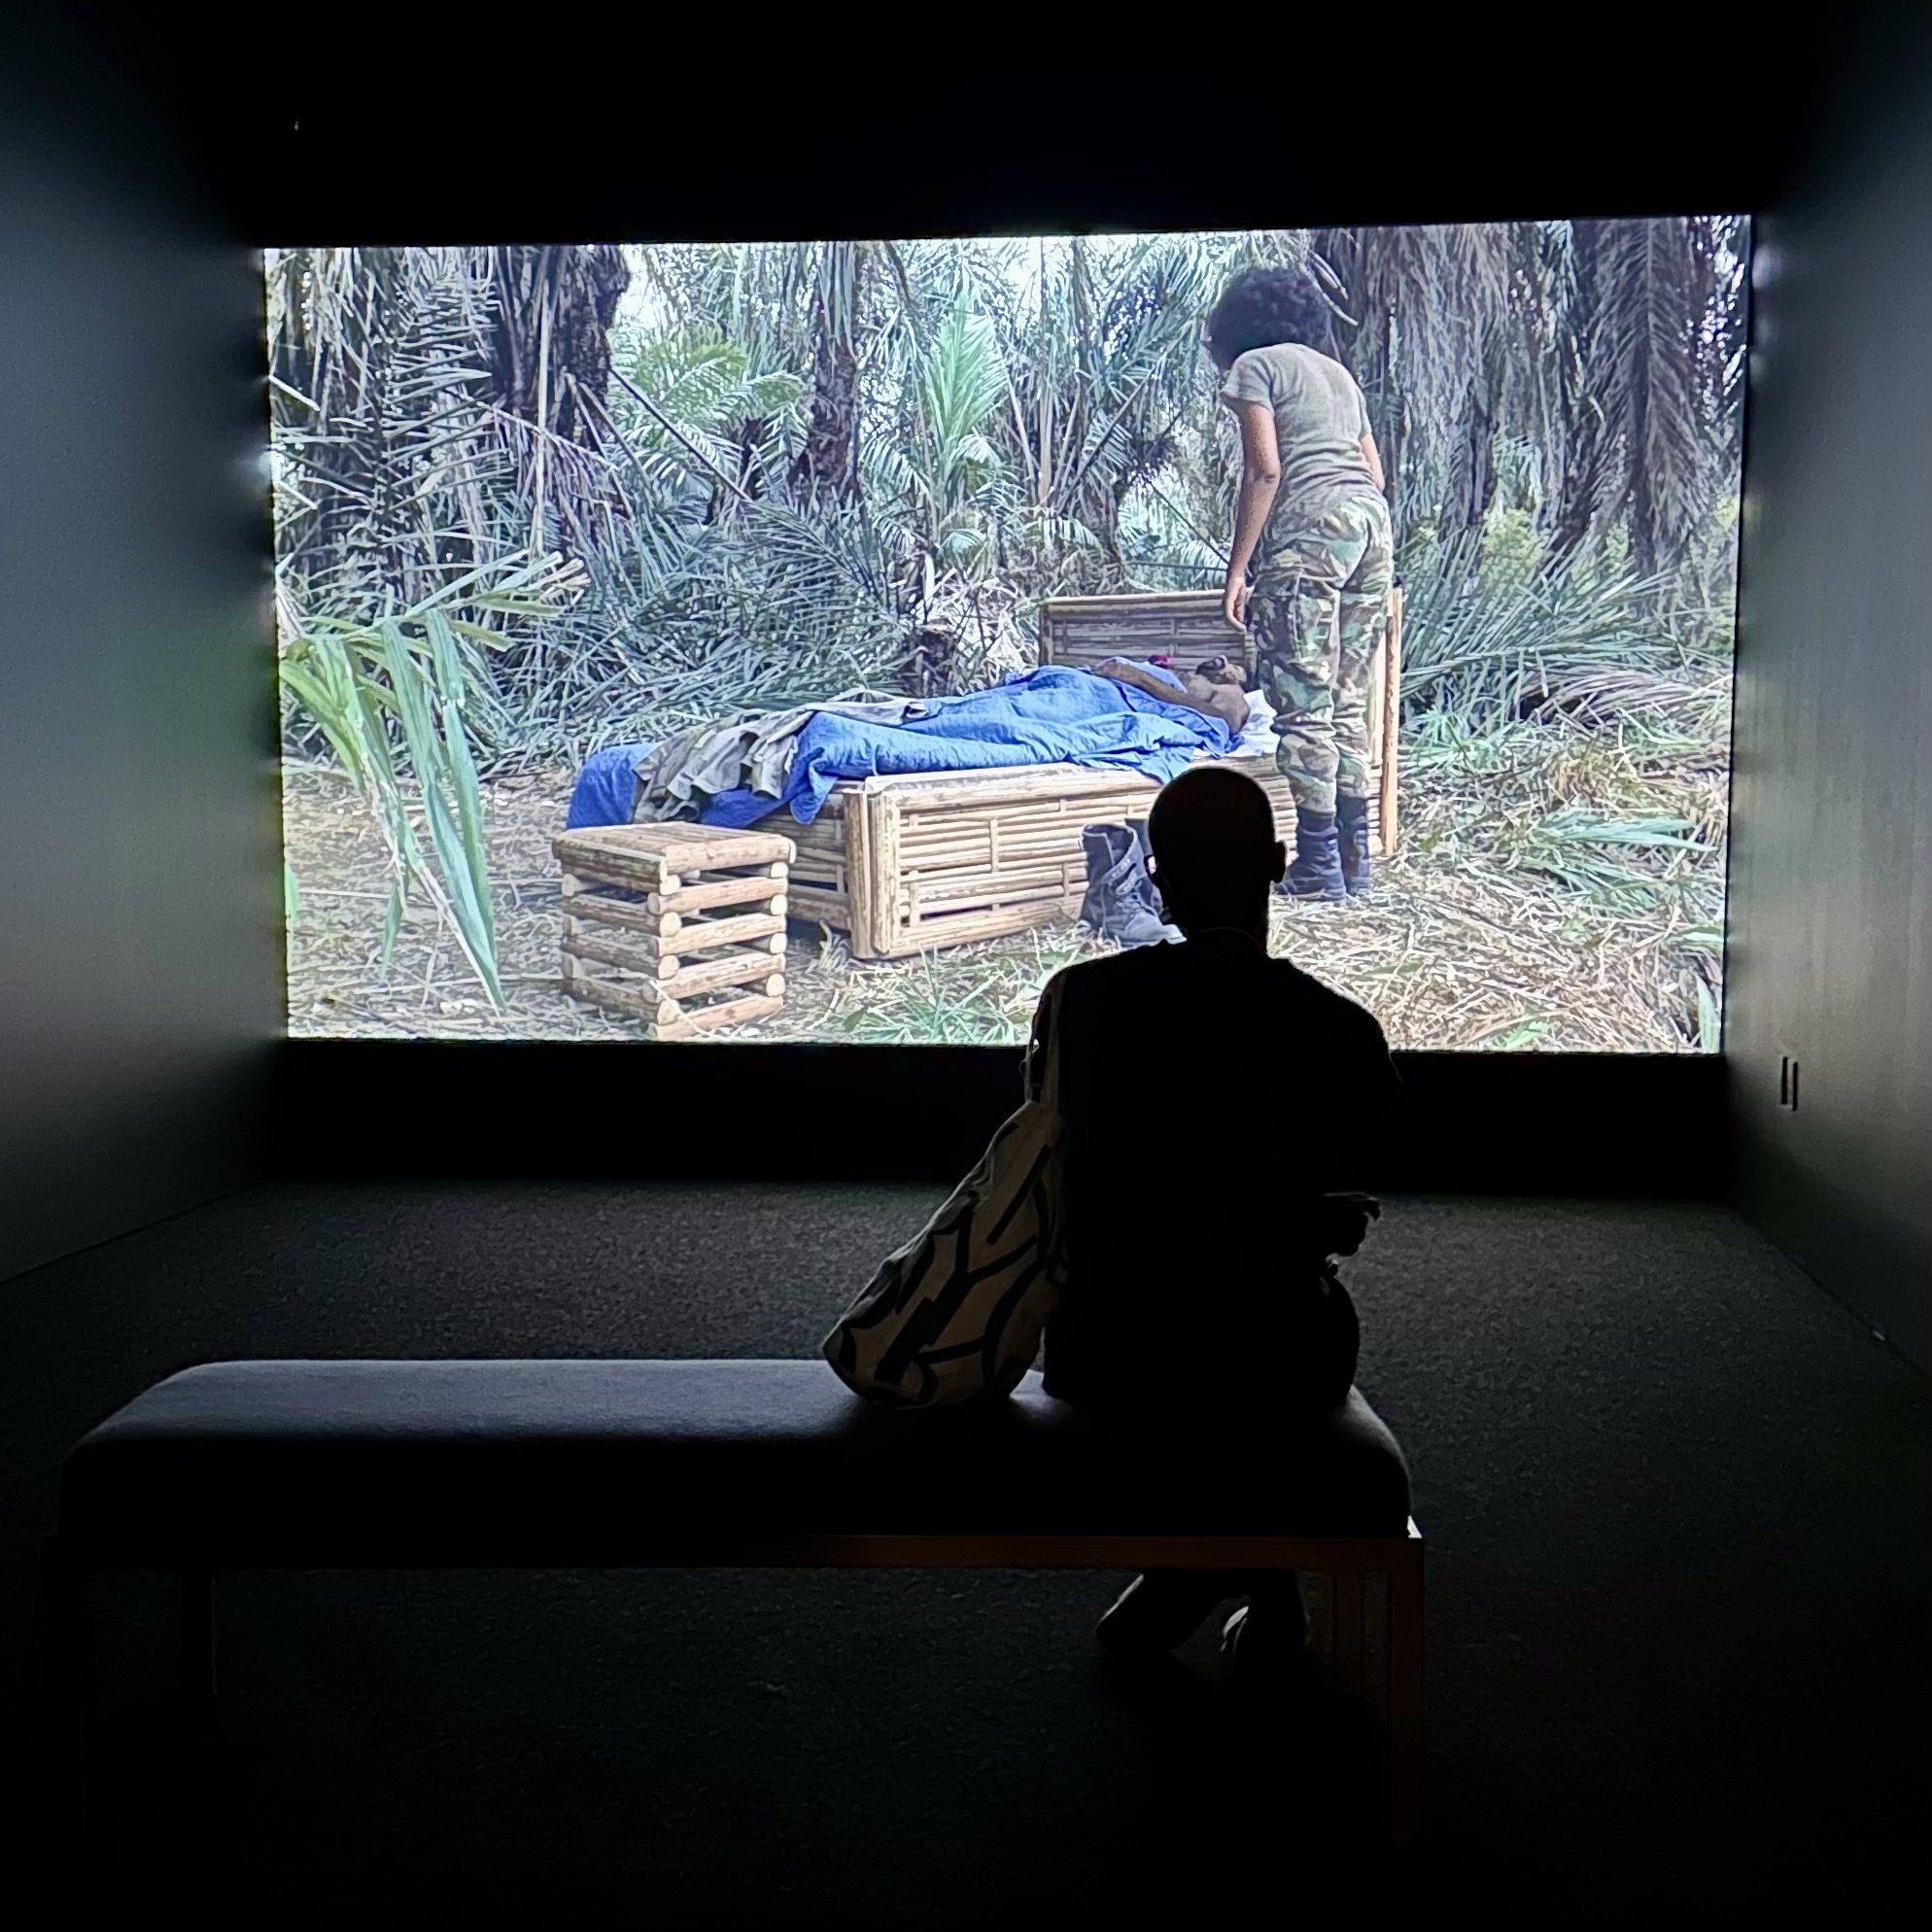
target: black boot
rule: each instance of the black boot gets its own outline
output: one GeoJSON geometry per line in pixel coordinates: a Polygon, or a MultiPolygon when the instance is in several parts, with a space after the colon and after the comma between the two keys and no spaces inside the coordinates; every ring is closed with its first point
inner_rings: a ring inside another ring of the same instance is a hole
{"type": "Polygon", "coordinates": [[[1346,898],[1335,815],[1297,808],[1295,834],[1296,852],[1278,889],[1289,897],[1337,903],[1346,898]]]}
{"type": "Polygon", "coordinates": [[[1368,799],[1342,795],[1337,798],[1336,826],[1341,871],[1347,894],[1353,898],[1365,898],[1370,894],[1372,882],[1368,799]]]}
{"type": "Polygon", "coordinates": [[[1111,822],[1085,825],[1082,834],[1086,878],[1084,894],[1078,916],[1080,923],[1101,930],[1109,903],[1118,896],[1132,860],[1133,838],[1127,826],[1111,822]]]}
{"type": "Polygon", "coordinates": [[[1158,896],[1146,869],[1147,849],[1144,820],[1085,826],[1083,836],[1087,878],[1079,918],[1100,935],[1128,948],[1180,940],[1180,932],[1164,920],[1158,896]]]}

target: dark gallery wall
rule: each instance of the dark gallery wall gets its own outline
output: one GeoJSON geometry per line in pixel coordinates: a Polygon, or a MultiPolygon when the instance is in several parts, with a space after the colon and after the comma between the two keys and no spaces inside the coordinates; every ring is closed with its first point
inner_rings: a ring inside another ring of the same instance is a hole
{"type": "Polygon", "coordinates": [[[1932,1356],[1932,13],[1884,13],[1846,56],[1793,157],[1788,183],[1758,223],[1743,531],[1726,1041],[1742,1204],[1819,1281],[1923,1367],[1932,1356]],[[1780,1106],[1780,1066],[1798,1060],[1797,1107],[1780,1106]]]}
{"type": "Polygon", "coordinates": [[[281,1009],[270,654],[264,639],[260,482],[250,454],[260,442],[258,295],[247,252],[203,226],[206,192],[133,76],[10,42],[0,75],[0,1279],[248,1182],[259,1171],[260,1107],[281,1009]]]}
{"type": "MultiPolygon", "coordinates": [[[[0,420],[8,428],[0,489],[0,1278],[253,1179],[271,1156],[308,1171],[340,1160],[367,1068],[271,1049],[281,1013],[273,699],[264,612],[258,285],[246,244],[281,233],[449,239],[453,232],[823,232],[1219,221],[1476,219],[1521,213],[1519,178],[1454,139],[1455,90],[1418,90],[1381,160],[1293,176],[1228,170],[1218,147],[1095,146],[1081,126],[984,164],[880,169],[830,153],[814,170],[720,165],[673,178],[587,158],[576,138],[456,202],[441,155],[331,129],[310,62],[278,63],[277,114],[233,136],[211,182],[206,107],[264,94],[253,71],[187,107],[155,64],[122,48],[116,71],[0,50],[0,420]],[[272,1141],[259,1103],[279,1092],[272,1141]]],[[[1573,109],[1601,137],[1555,150],[1536,178],[1538,201],[1568,211],[1763,205],[1746,520],[1729,1042],[1742,1197],[1816,1276],[1925,1361],[1931,1226],[1914,1151],[1927,1140],[1926,816],[1927,80],[1898,40],[1924,8],[1880,13],[1860,72],[1848,61],[1784,191],[1755,191],[1791,104],[1792,75],[1765,52],[1725,55],[1738,86],[1706,115],[1666,117],[1638,149],[1612,139],[1636,83],[1609,49],[1573,109]],[[1776,1107],[1778,1053],[1802,1060],[1802,1107],[1776,1107]]],[[[1429,1054],[1415,1064],[1416,1140],[1386,1185],[1682,1187],[1723,1131],[1708,1066],[1477,1068],[1429,1054]]],[[[673,1117],[687,1088],[735,1129],[778,1079],[862,1121],[892,1121],[896,1162],[950,1172],[1012,1094],[1010,1059],[792,1060],[558,1064],[537,1051],[482,1065],[434,1052],[411,1057],[411,1078],[429,1102],[505,1083],[543,1120],[593,1091],[617,1121],[673,1117]]],[[[629,1134],[625,1166],[656,1169],[664,1154],[629,1134]]],[[[879,127],[850,135],[877,163],[879,127]]],[[[220,65],[190,46],[183,68],[220,65]]]]}

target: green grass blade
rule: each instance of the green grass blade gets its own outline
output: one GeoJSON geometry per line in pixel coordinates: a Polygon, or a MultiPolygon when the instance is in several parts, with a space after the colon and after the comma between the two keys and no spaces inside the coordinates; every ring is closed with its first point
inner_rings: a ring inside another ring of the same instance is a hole
{"type": "Polygon", "coordinates": [[[404,907],[404,889],[402,880],[397,878],[392,880],[379,935],[379,956],[383,972],[386,977],[391,963],[404,907]]]}
{"type": "Polygon", "coordinates": [[[429,688],[433,674],[433,663],[427,669],[411,650],[398,623],[391,619],[377,627],[410,761],[417,776],[431,846],[459,941],[494,1005],[502,1006],[503,995],[496,959],[489,901],[488,854],[479,847],[467,851],[443,788],[457,784],[445,737],[436,730],[429,688]]]}
{"type": "Polygon", "coordinates": [[[1695,982],[1698,1021],[1698,1044],[1703,1052],[1714,1053],[1721,1050],[1721,1008],[1708,983],[1700,973],[1695,982]]]}
{"type": "Polygon", "coordinates": [[[439,696],[444,746],[456,804],[461,845],[474,898],[482,913],[482,929],[494,951],[494,917],[486,834],[477,774],[466,728],[467,684],[455,638],[440,613],[431,612],[426,622],[439,696]]]}

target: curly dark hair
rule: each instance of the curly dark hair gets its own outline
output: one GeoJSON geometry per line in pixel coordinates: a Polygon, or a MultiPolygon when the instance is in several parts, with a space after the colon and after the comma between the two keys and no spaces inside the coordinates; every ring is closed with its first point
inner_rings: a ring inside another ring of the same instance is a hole
{"type": "Polygon", "coordinates": [[[1293,342],[1327,352],[1330,333],[1330,312],[1312,278],[1301,269],[1251,267],[1237,272],[1229,281],[1208,317],[1206,338],[1210,355],[1225,370],[1240,355],[1259,348],[1293,342]]]}

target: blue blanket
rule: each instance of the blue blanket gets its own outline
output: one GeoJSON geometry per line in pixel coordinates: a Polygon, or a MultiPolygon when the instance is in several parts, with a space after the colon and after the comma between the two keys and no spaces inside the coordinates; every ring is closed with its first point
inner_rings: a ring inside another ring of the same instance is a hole
{"type": "Polygon", "coordinates": [[[628,824],[636,807],[640,768],[654,747],[649,742],[606,747],[591,754],[579,773],[568,810],[566,829],[628,824]]]}
{"type": "Polygon", "coordinates": [[[783,792],[776,799],[742,790],[717,794],[704,813],[705,823],[745,825],[784,806],[801,825],[812,822],[837,781],[891,774],[914,774],[1055,763],[1128,769],[1163,783],[1187,768],[1199,752],[1222,758],[1232,751],[1233,738],[1223,719],[1164,703],[1139,690],[1084,671],[1044,667],[1016,674],[991,689],[933,701],[928,713],[897,726],[879,726],[821,711],[802,731],[783,792]]]}
{"type": "MultiPolygon", "coordinates": [[[[822,710],[801,732],[783,791],[777,797],[742,788],[714,794],[701,814],[705,823],[743,828],[786,807],[801,825],[812,822],[837,781],[889,774],[926,773],[1055,763],[1131,770],[1163,783],[1187,768],[1197,753],[1226,757],[1234,742],[1225,722],[1084,671],[1046,667],[1017,674],[987,690],[932,700],[900,726],[876,725],[822,710]]],[[[652,748],[644,744],[608,747],[591,756],[579,776],[569,810],[569,828],[629,822],[636,804],[639,769],[652,748]]],[[[1178,686],[1179,679],[1157,666],[1144,667],[1178,686]]]]}

